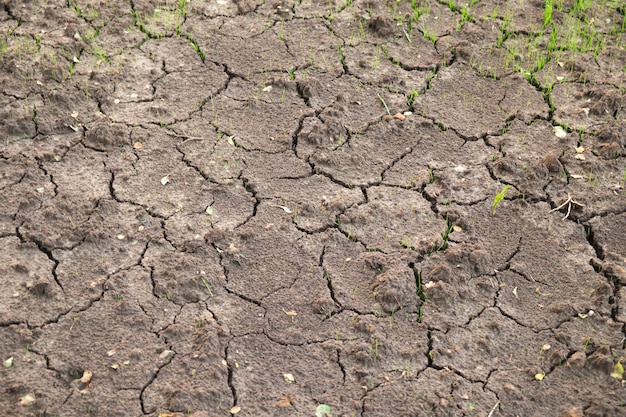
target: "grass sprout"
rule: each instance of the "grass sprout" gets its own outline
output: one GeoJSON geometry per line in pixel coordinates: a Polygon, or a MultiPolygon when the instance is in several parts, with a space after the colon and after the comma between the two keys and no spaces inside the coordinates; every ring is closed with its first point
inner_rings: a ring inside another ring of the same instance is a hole
{"type": "Polygon", "coordinates": [[[510,187],[510,185],[505,185],[501,191],[497,194],[496,195],[492,204],[492,215],[495,216],[497,207],[501,201],[505,198],[507,191],[510,187]]]}

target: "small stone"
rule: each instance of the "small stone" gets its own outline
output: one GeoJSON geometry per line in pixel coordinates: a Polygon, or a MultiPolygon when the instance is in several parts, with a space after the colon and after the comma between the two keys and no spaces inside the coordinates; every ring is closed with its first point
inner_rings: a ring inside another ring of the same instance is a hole
{"type": "Polygon", "coordinates": [[[555,136],[557,136],[559,138],[564,138],[567,136],[567,132],[560,126],[555,126],[553,129],[555,136]]]}
{"type": "Polygon", "coordinates": [[[170,350],[164,350],[159,356],[160,359],[164,359],[168,357],[171,353],[174,353],[170,350]]]}

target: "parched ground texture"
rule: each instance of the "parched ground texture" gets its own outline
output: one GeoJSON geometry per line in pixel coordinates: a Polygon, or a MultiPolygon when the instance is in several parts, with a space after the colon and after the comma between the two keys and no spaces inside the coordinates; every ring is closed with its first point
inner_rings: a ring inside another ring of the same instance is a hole
{"type": "Polygon", "coordinates": [[[51,1],[1,0],[0,5],[0,323],[0,416],[312,416],[330,408],[332,416],[626,416],[624,382],[626,302],[626,7],[622,1],[556,0],[471,1],[341,0],[85,0],[51,1]]]}

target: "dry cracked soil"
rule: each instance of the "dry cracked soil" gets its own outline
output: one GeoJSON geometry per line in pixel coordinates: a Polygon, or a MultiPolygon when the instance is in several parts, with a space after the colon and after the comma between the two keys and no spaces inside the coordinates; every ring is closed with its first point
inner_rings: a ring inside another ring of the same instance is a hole
{"type": "Polygon", "coordinates": [[[400,0],[68,0],[1,0],[0,13],[0,415],[5,416],[377,416],[626,416],[626,390],[624,383],[626,300],[626,7],[623,1],[555,0],[470,1],[400,0]]]}

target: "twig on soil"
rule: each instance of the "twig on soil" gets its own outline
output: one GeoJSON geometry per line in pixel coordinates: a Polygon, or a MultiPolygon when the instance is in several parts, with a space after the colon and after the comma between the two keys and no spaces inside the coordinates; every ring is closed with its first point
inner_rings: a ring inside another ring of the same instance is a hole
{"type": "Polygon", "coordinates": [[[182,142],[183,143],[185,143],[191,141],[202,140],[205,138],[199,137],[189,136],[187,135],[179,134],[168,129],[167,135],[168,133],[168,135],[184,139],[187,139],[182,142]]]}
{"type": "MultiPolygon", "coordinates": [[[[180,143],[183,144],[193,141],[200,141],[204,140],[204,138],[198,137],[187,137],[189,138],[180,143]]],[[[185,137],[181,135],[179,135],[175,135],[173,136],[185,137]]]]}
{"type": "Polygon", "coordinates": [[[564,203],[557,207],[551,210],[550,211],[549,213],[556,211],[562,208],[566,205],[568,205],[567,211],[566,215],[560,220],[566,220],[569,216],[571,211],[572,205],[576,205],[584,209],[584,205],[574,200],[573,199],[569,193],[568,192],[568,197],[566,201],[564,203]]]}
{"type": "Polygon", "coordinates": [[[487,417],[492,417],[493,414],[497,408],[500,404],[500,401],[498,401],[493,407],[487,417]]]}
{"type": "Polygon", "coordinates": [[[283,312],[287,315],[291,317],[292,322],[294,322],[294,318],[299,314],[293,310],[287,311],[283,308],[282,307],[283,312]]]}

